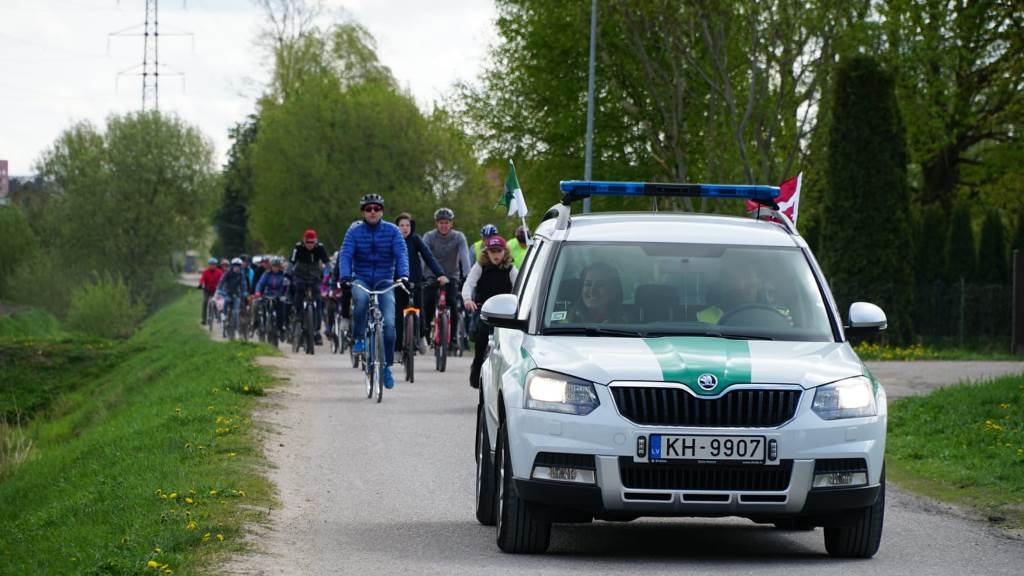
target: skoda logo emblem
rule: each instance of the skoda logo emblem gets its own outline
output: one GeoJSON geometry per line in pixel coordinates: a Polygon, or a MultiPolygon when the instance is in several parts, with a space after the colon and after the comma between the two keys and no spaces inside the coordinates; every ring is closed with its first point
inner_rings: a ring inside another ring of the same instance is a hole
{"type": "Polygon", "coordinates": [[[712,374],[708,373],[704,373],[698,377],[697,382],[700,387],[705,390],[711,390],[715,388],[718,384],[718,380],[716,376],[712,374]]]}

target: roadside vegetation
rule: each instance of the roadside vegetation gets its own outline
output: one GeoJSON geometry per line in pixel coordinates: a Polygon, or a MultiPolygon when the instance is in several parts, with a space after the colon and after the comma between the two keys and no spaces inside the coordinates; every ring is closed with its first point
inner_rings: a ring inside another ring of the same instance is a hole
{"type": "Polygon", "coordinates": [[[987,353],[969,349],[945,347],[934,347],[917,344],[906,346],[896,346],[882,345],[865,341],[858,343],[855,347],[855,351],[862,360],[869,361],[919,361],[940,360],[963,361],[1022,361],[1021,357],[1005,353],[987,353]]]}
{"type": "Polygon", "coordinates": [[[926,396],[901,399],[890,406],[887,451],[887,475],[902,486],[931,497],[974,509],[991,522],[1009,529],[1024,529],[1024,376],[1013,376],[979,384],[964,384],[937,390],[926,396]]]}
{"type": "Polygon", "coordinates": [[[25,317],[0,319],[0,333],[13,336],[0,339],[0,384],[4,401],[0,469],[0,574],[100,574],[195,573],[242,547],[242,524],[259,520],[271,501],[271,486],[264,477],[257,430],[250,417],[258,398],[274,380],[253,364],[253,357],[267,351],[256,344],[211,342],[197,324],[198,293],[181,298],[146,320],[132,339],[118,342],[64,335],[42,314],[33,315],[48,327],[40,338],[23,336],[37,331],[25,317]]]}

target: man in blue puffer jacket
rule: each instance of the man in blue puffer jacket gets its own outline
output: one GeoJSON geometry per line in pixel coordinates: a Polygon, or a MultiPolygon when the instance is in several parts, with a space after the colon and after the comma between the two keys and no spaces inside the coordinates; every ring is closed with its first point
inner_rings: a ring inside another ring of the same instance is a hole
{"type": "MultiPolygon", "coordinates": [[[[338,278],[343,283],[351,282],[373,290],[385,289],[396,277],[408,287],[409,263],[406,243],[398,227],[390,222],[383,221],[384,200],[380,195],[371,193],[361,197],[362,222],[348,230],[343,241],[338,266],[338,278]]],[[[395,384],[390,368],[394,358],[395,340],[395,298],[392,290],[379,297],[378,301],[383,318],[384,328],[385,367],[383,377],[385,388],[392,388],[395,384]]],[[[366,332],[369,295],[363,290],[355,289],[352,293],[354,306],[353,313],[353,333],[356,337],[352,352],[359,353],[365,350],[364,336],[366,332]]]]}

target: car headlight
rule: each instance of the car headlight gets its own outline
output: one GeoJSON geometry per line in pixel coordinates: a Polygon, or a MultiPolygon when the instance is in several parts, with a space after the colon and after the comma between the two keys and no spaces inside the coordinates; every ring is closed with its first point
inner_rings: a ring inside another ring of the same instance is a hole
{"type": "Polygon", "coordinates": [[[537,370],[530,373],[527,378],[526,389],[526,408],[531,409],[569,414],[584,415],[589,414],[600,404],[593,383],[571,378],[567,376],[551,372],[537,370]]]}
{"type": "Polygon", "coordinates": [[[816,389],[812,409],[821,418],[827,420],[873,416],[877,415],[877,409],[873,387],[869,379],[863,376],[846,379],[816,389]]]}

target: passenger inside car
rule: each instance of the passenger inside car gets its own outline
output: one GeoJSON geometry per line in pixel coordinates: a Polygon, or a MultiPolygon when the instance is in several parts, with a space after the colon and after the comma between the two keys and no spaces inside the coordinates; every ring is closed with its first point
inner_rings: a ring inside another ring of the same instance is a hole
{"type": "Polygon", "coordinates": [[[580,296],[570,311],[569,320],[573,322],[624,322],[628,321],[623,305],[623,290],[618,271],[613,267],[603,262],[596,262],[584,269],[581,278],[580,296]]]}

